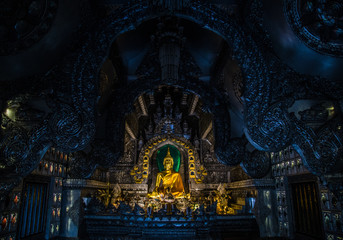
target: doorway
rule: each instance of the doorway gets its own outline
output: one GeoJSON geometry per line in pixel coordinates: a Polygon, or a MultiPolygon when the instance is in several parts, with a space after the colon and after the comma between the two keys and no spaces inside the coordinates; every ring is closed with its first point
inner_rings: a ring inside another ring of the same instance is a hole
{"type": "Polygon", "coordinates": [[[323,239],[323,230],[322,225],[320,205],[318,191],[318,187],[315,178],[309,177],[311,178],[294,179],[290,181],[291,196],[292,202],[294,223],[293,223],[295,235],[296,239],[323,239]]]}

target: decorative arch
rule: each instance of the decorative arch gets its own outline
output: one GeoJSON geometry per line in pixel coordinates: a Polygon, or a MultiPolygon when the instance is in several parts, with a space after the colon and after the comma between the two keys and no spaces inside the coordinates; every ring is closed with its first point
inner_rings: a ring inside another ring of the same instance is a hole
{"type": "Polygon", "coordinates": [[[146,183],[149,175],[151,171],[151,163],[153,154],[161,148],[167,145],[171,145],[178,149],[180,152],[184,152],[187,157],[186,161],[188,168],[189,179],[193,179],[194,183],[201,183],[204,179],[207,174],[206,168],[200,164],[200,160],[197,152],[192,144],[186,139],[182,137],[178,137],[169,135],[162,135],[153,138],[148,141],[141,149],[137,163],[131,171],[130,173],[133,177],[136,183],[140,184],[142,183],[146,183]]]}
{"type": "MultiPolygon", "coordinates": [[[[290,144],[294,144],[294,139],[299,138],[306,142],[308,134],[299,133],[297,123],[290,118],[287,110],[292,103],[292,99],[281,100],[272,95],[278,94],[273,91],[272,82],[276,79],[287,82],[289,77],[312,80],[312,77],[296,73],[281,63],[276,57],[270,56],[266,57],[262,45],[254,40],[251,34],[231,16],[213,6],[190,0],[190,4],[181,9],[176,9],[172,12],[155,6],[151,7],[148,2],[138,2],[130,6],[115,11],[102,21],[99,27],[101,31],[89,37],[83,46],[77,61],[73,66],[73,75],[72,84],[79,87],[74,92],[76,105],[80,105],[87,100],[83,85],[96,85],[85,81],[81,82],[82,76],[88,76],[88,81],[95,81],[99,67],[106,58],[109,47],[118,35],[133,28],[143,22],[166,14],[170,14],[193,21],[223,37],[232,48],[233,59],[237,61],[242,70],[242,74],[245,81],[244,101],[245,133],[251,143],[260,151],[280,151],[290,144]],[[95,36],[100,44],[94,45],[95,36]],[[282,68],[284,73],[277,70],[282,68]]],[[[184,80],[176,83],[186,89],[193,89],[202,96],[206,107],[214,114],[215,137],[219,146],[216,146],[216,152],[218,157],[230,155],[226,149],[230,142],[230,136],[218,130],[226,119],[222,118],[220,109],[217,104],[218,98],[224,100],[220,104],[226,105],[225,98],[220,90],[193,79],[184,80]]],[[[121,89],[115,102],[118,105],[122,97],[129,98],[127,103],[132,102],[139,93],[149,90],[154,81],[137,82],[137,80],[125,89],[121,89]]],[[[306,153],[309,165],[314,164],[322,157],[317,157],[312,161],[311,156],[317,151],[313,148],[306,153]]],[[[130,106],[124,104],[121,109],[130,109],[130,106]]],[[[248,164],[253,158],[248,158],[244,163],[248,164]]],[[[122,122],[119,116],[117,122],[122,122]]],[[[115,138],[121,137],[120,133],[115,138]]],[[[331,156],[336,156],[332,151],[331,156]]],[[[222,163],[227,159],[221,159],[222,163]]],[[[155,80],[160,84],[160,80],[155,80]]]]}
{"type": "MultiPolygon", "coordinates": [[[[232,46],[233,58],[237,60],[242,69],[243,74],[246,79],[246,86],[250,91],[245,92],[246,131],[252,140],[259,146],[261,150],[269,150],[282,149],[287,144],[277,139],[270,143],[270,132],[262,131],[258,126],[265,124],[265,114],[267,113],[271,98],[270,82],[272,77],[268,69],[267,59],[265,59],[258,45],[240,24],[233,18],[211,6],[193,1],[190,5],[182,10],[173,12],[175,16],[187,19],[197,23],[201,26],[215,32],[221,36],[232,46]]],[[[116,37],[123,32],[131,30],[144,21],[170,13],[156,7],[151,8],[148,2],[138,2],[129,7],[125,7],[114,12],[99,24],[101,31],[89,37],[81,49],[78,60],[73,67],[73,85],[78,86],[72,94],[77,97],[73,98],[76,105],[81,105],[87,102],[85,84],[96,86],[96,78],[99,67],[105,59],[109,48],[116,37]],[[101,44],[94,44],[94,37],[96,37],[101,44]],[[93,84],[87,84],[87,81],[93,81],[93,84]],[[84,76],[91,76],[86,78],[86,82],[84,76]]],[[[153,82],[138,83],[133,83],[126,89],[119,89],[122,94],[118,95],[118,101],[124,94],[128,103],[133,102],[134,98],[142,92],[149,90],[153,82]]],[[[199,85],[200,80],[192,82],[188,80],[178,82],[177,84],[187,89],[194,89],[200,93],[204,92],[199,85]]],[[[215,113],[213,99],[210,98],[214,95],[205,93],[202,98],[209,96],[207,100],[207,106],[215,113]]],[[[274,125],[274,128],[280,128],[288,125],[278,123],[285,120],[281,118],[276,121],[268,121],[268,126],[274,125]]],[[[130,109],[130,106],[126,105],[120,109],[130,109]]],[[[210,86],[204,86],[207,91],[210,86]]],[[[285,132],[281,128],[280,132],[285,132]]]]}

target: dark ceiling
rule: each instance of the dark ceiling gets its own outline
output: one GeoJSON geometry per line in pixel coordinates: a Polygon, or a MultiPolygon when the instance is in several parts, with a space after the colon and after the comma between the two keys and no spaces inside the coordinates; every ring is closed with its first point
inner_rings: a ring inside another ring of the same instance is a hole
{"type": "MultiPolygon", "coordinates": [[[[184,49],[190,53],[200,68],[202,73],[199,79],[208,80],[210,79],[211,71],[219,56],[224,44],[224,40],[218,35],[208,30],[203,28],[197,24],[180,18],[178,25],[184,28],[183,30],[185,39],[184,49]]],[[[157,25],[160,21],[160,19],[155,19],[143,23],[135,29],[121,35],[116,39],[115,43],[121,57],[124,65],[127,69],[128,79],[135,79],[135,73],[152,44],[151,37],[156,33],[157,25]]]]}

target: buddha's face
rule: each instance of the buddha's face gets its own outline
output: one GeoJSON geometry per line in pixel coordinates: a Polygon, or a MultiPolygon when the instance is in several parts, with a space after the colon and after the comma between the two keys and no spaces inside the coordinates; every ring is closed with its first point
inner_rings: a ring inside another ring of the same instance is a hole
{"type": "Polygon", "coordinates": [[[166,159],[164,163],[164,166],[166,170],[171,170],[173,166],[173,163],[171,159],[166,159]]]}

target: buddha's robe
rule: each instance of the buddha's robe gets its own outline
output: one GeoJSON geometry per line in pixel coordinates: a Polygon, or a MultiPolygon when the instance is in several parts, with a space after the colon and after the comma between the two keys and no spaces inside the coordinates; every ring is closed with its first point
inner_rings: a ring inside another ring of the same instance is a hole
{"type": "Polygon", "coordinates": [[[162,193],[164,195],[166,194],[168,190],[166,189],[169,189],[171,194],[176,198],[181,197],[184,193],[184,188],[181,176],[179,173],[172,170],[166,171],[159,172],[157,175],[156,181],[156,185],[155,189],[151,195],[149,197],[153,197],[157,196],[162,193]]]}

